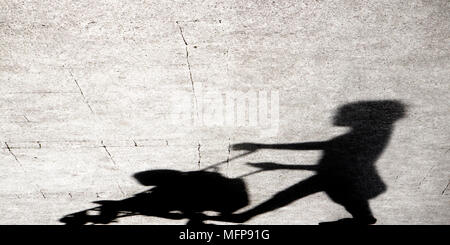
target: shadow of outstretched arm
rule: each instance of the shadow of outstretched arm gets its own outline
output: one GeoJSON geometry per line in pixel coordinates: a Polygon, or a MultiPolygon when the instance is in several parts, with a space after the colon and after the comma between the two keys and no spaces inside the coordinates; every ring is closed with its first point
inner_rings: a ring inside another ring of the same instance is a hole
{"type": "Polygon", "coordinates": [[[318,168],[317,165],[304,165],[284,164],[280,164],[272,162],[262,162],[258,163],[247,163],[247,165],[248,165],[259,168],[262,170],[266,171],[282,169],[302,170],[317,171],[318,168]]]}
{"type": "Polygon", "coordinates": [[[324,142],[306,142],[300,143],[278,144],[270,144],[248,143],[244,143],[234,144],[233,146],[233,150],[240,150],[255,151],[261,149],[268,149],[289,150],[321,150],[325,148],[327,143],[326,141],[324,142]]]}

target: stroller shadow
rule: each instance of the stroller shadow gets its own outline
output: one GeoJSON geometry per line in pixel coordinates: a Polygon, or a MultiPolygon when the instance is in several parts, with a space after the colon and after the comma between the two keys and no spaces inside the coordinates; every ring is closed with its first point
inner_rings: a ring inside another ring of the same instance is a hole
{"type": "Polygon", "coordinates": [[[117,201],[113,200],[95,201],[101,206],[68,215],[60,219],[60,222],[70,225],[99,224],[107,224],[112,222],[116,222],[118,218],[135,215],[141,215],[158,217],[177,220],[184,219],[188,219],[188,225],[198,225],[203,224],[203,211],[212,211],[217,212],[221,215],[229,215],[239,209],[248,205],[249,201],[245,184],[243,180],[239,178],[227,178],[216,172],[198,171],[184,172],[173,170],[162,170],[153,170],[136,173],[134,176],[140,184],[154,187],[146,191],[137,194],[129,198],[117,201]]]}

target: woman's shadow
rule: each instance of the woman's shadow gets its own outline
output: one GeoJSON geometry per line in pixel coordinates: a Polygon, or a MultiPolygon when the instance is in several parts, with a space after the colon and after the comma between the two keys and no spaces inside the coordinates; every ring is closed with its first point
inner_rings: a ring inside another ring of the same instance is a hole
{"type": "Polygon", "coordinates": [[[340,223],[372,224],[376,222],[370,209],[368,200],[377,196],[386,190],[386,186],[377,173],[374,164],[387,145],[393,130],[393,123],[405,115],[405,107],[400,101],[385,100],[383,101],[364,101],[347,104],[339,108],[334,121],[334,125],[350,127],[350,132],[327,141],[286,144],[266,144],[244,143],[234,145],[233,150],[244,150],[249,151],[234,158],[241,157],[259,149],[310,150],[323,150],[323,156],[317,165],[286,165],[274,163],[260,163],[250,164],[261,169],[252,173],[277,169],[308,170],[316,171],[317,174],[290,187],[281,191],[268,200],[247,211],[240,213],[234,213],[247,206],[249,202],[245,183],[242,178],[248,174],[235,178],[228,178],[218,173],[203,170],[186,172],[165,169],[140,172],[133,176],[144,186],[153,186],[153,188],[122,200],[114,200],[96,201],[101,206],[67,215],[59,220],[64,223],[74,225],[91,224],[108,224],[122,217],[137,215],[153,216],[170,219],[189,219],[188,224],[203,224],[203,220],[214,220],[234,222],[244,222],[257,215],[275,210],[311,194],[323,191],[335,202],[344,206],[353,218],[336,221],[340,223]],[[204,211],[216,211],[219,216],[206,216],[204,211]]]}
{"type": "Polygon", "coordinates": [[[387,145],[393,130],[394,122],[405,116],[405,105],[398,101],[392,100],[384,100],[380,101],[363,101],[347,104],[340,107],[334,119],[334,125],[350,127],[350,131],[327,141],[285,144],[268,144],[246,143],[237,144],[233,146],[233,150],[240,150],[255,151],[261,149],[300,150],[320,150],[324,153],[317,165],[292,165],[272,163],[248,163],[251,165],[260,168],[261,171],[283,169],[316,171],[315,175],[275,194],[272,198],[243,213],[228,215],[211,219],[242,223],[258,215],[278,209],[306,196],[323,191],[335,202],[343,206],[354,217],[327,223],[373,224],[376,222],[369,205],[368,200],[373,198],[384,192],[387,187],[378,174],[375,167],[375,163],[387,145]]]}

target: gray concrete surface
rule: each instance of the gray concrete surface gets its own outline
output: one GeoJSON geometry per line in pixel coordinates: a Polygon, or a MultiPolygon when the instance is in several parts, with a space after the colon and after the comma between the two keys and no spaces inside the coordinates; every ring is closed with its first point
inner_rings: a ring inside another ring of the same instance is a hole
{"type": "MultiPolygon", "coordinates": [[[[221,1],[21,1],[1,0],[0,5],[0,185],[0,224],[59,224],[58,219],[67,214],[96,206],[91,201],[107,199],[120,200],[146,189],[130,177],[135,172],[151,169],[197,170],[243,153],[229,149],[230,145],[243,141],[281,143],[326,140],[345,132],[346,128],[334,127],[331,120],[337,106],[360,100],[399,99],[408,105],[408,116],[396,123],[390,143],[376,165],[388,189],[370,202],[379,224],[450,224],[450,139],[449,83],[450,71],[450,4],[449,0],[367,1],[221,1]],[[216,93],[257,93],[264,91],[276,100],[271,106],[273,132],[261,126],[223,125],[221,120],[215,125],[175,119],[185,111],[195,118],[198,112],[205,117],[214,112],[204,96],[208,91],[216,93]]],[[[247,224],[312,224],[349,217],[348,213],[321,192],[299,200],[287,206],[251,219],[247,224]]],[[[245,162],[272,161],[283,163],[314,163],[320,158],[320,151],[297,152],[265,150],[222,164],[218,170],[226,176],[235,177],[255,170],[245,162]]],[[[281,170],[258,173],[245,178],[253,207],[277,192],[309,176],[310,172],[281,170]]],[[[154,217],[134,216],[117,220],[119,224],[184,224],[186,220],[170,220],[154,217]]]]}

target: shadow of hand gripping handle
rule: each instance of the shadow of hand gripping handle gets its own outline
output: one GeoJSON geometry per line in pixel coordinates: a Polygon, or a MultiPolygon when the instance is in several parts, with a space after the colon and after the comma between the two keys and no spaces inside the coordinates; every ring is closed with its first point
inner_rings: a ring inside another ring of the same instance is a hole
{"type": "Polygon", "coordinates": [[[247,165],[254,167],[256,167],[264,171],[274,170],[281,169],[285,169],[286,167],[284,165],[271,162],[267,162],[255,163],[248,162],[247,165]]]}

